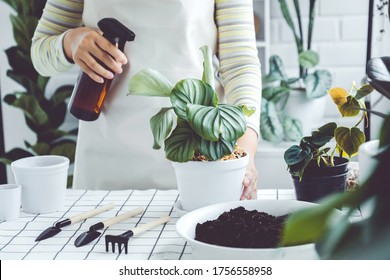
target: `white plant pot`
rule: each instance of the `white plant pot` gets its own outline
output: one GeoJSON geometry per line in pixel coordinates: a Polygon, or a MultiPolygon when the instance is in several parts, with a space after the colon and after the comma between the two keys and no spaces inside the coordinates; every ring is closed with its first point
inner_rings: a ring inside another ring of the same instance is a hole
{"type": "Polygon", "coordinates": [[[315,129],[317,125],[323,118],[325,114],[326,104],[326,100],[325,96],[319,98],[311,99],[306,99],[306,94],[304,90],[291,90],[290,94],[284,110],[287,115],[292,118],[300,120],[302,124],[302,130],[303,136],[311,135],[311,131],[315,129]]]}
{"type": "Polygon", "coordinates": [[[248,154],[246,156],[238,159],[223,161],[212,161],[208,162],[192,161],[184,163],[173,162],[180,198],[181,206],[184,211],[191,211],[199,208],[217,203],[232,201],[238,201],[242,193],[243,186],[242,185],[249,159],[248,154]]]}
{"type": "Polygon", "coordinates": [[[368,178],[372,173],[375,169],[378,163],[378,160],[374,157],[378,154],[379,146],[379,140],[372,140],[364,143],[359,146],[358,156],[359,170],[359,180],[360,184],[361,184],[368,179],[368,178]]]}

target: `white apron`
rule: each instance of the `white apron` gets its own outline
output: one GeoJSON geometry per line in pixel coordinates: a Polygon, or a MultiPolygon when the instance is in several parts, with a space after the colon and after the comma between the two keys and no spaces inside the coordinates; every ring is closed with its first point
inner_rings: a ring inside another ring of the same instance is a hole
{"type": "Polygon", "coordinates": [[[136,33],[135,41],[127,43],[125,49],[129,62],[123,69],[123,73],[115,77],[99,119],[93,122],[80,121],[75,163],[73,188],[82,189],[124,189],[131,188],[138,189],[157,188],[161,189],[176,188],[174,172],[171,162],[166,159],[163,147],[160,151],[152,149],[153,138],[149,124],[150,119],[161,107],[170,105],[168,98],[127,96],[129,78],[143,68],[152,68],[158,70],[174,84],[184,78],[202,78],[202,55],[199,48],[204,45],[210,46],[216,52],[217,33],[214,21],[214,0],[84,0],[83,23],[89,27],[97,28],[97,22],[104,17],[114,17],[136,33]]]}

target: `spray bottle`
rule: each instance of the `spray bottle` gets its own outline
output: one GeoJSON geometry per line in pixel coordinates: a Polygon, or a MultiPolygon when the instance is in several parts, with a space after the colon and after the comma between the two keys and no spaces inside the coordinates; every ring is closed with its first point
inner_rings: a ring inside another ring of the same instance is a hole
{"type": "MultiPolygon", "coordinates": [[[[99,117],[105,98],[109,90],[112,80],[113,79],[104,79],[103,83],[96,82],[85,73],[81,71],[79,75],[69,103],[69,110],[73,116],[81,120],[88,121],[94,121],[99,117]]],[[[122,51],[124,50],[125,44],[128,41],[133,41],[135,37],[134,33],[120,22],[113,18],[104,18],[98,22],[98,26],[103,33],[103,36],[122,51]]],[[[100,61],[97,62],[104,66],[100,61]]]]}

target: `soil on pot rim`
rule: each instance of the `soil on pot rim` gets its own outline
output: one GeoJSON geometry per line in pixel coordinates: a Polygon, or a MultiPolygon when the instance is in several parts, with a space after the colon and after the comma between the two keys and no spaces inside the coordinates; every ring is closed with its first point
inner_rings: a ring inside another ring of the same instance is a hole
{"type": "MultiPolygon", "coordinates": [[[[240,158],[246,156],[246,152],[240,147],[239,146],[235,146],[234,151],[229,155],[227,155],[221,158],[220,161],[224,161],[229,160],[240,158]]],[[[192,161],[211,161],[210,159],[203,155],[198,151],[196,151],[192,161]]]]}
{"type": "Polygon", "coordinates": [[[278,246],[281,236],[283,227],[287,217],[287,215],[279,216],[273,216],[267,213],[254,210],[250,211],[241,206],[221,214],[217,219],[196,224],[195,240],[215,245],[240,248],[275,248],[278,246]]]}

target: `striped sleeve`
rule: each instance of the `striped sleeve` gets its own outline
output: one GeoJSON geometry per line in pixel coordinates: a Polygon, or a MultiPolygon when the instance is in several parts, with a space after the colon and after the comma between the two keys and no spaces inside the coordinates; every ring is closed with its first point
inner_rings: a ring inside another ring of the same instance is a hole
{"type": "Polygon", "coordinates": [[[68,61],[64,53],[62,42],[65,34],[67,30],[80,26],[82,22],[83,0],[48,0],[45,7],[41,18],[36,29],[32,39],[31,54],[32,61],[35,68],[42,76],[51,76],[68,70],[74,65],[68,61]]]}
{"type": "Polygon", "coordinates": [[[256,112],[246,119],[248,126],[256,131],[259,136],[261,92],[261,68],[257,51],[254,27],[253,4],[252,0],[216,0],[216,22],[218,30],[218,50],[220,62],[220,72],[225,93],[227,103],[237,105],[245,105],[256,108],[256,112]]]}

